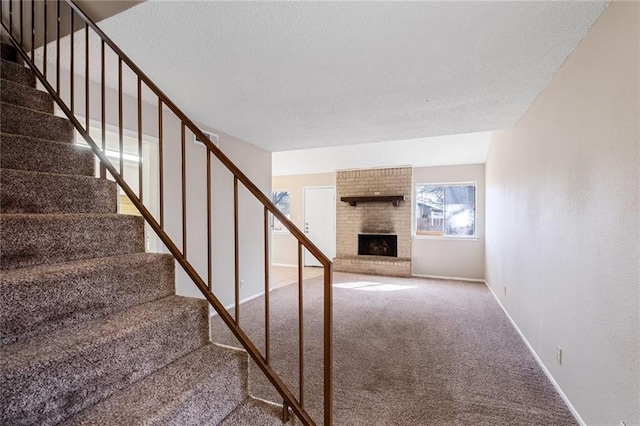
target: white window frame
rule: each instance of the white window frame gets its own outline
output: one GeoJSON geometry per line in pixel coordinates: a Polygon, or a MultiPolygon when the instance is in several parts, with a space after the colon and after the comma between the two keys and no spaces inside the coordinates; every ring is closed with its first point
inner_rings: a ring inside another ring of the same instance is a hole
{"type": "Polygon", "coordinates": [[[412,209],[413,211],[413,218],[412,231],[414,239],[437,240],[452,240],[475,241],[478,239],[478,233],[477,229],[478,223],[478,188],[477,181],[465,181],[461,182],[434,182],[418,183],[414,184],[413,192],[414,198],[412,209]],[[432,235],[422,235],[417,233],[417,215],[418,187],[421,186],[474,186],[474,234],[469,236],[457,235],[444,235],[440,236],[432,235]]]}
{"type": "MultiPolygon", "coordinates": [[[[276,230],[274,227],[275,222],[276,218],[272,213],[271,215],[271,219],[270,223],[271,231],[274,234],[284,234],[282,235],[290,234],[289,230],[285,228],[281,230],[276,230]]],[[[272,189],[271,194],[271,198],[273,202],[273,193],[278,192],[288,192],[289,194],[289,207],[291,211],[291,199],[292,191],[288,189],[272,189]]],[[[290,211],[289,216],[291,213],[290,211]]],[[[290,216],[289,219],[291,220],[290,216]]]]}

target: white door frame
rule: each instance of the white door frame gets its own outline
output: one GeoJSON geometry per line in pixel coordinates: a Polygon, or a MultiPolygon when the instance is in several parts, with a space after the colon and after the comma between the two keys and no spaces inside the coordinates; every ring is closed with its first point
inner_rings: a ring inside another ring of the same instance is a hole
{"type": "MultiPolygon", "coordinates": [[[[335,197],[336,191],[336,185],[320,185],[318,186],[303,186],[302,190],[303,194],[302,215],[302,221],[303,233],[305,228],[306,220],[306,207],[307,189],[333,189],[335,197]]],[[[332,253],[325,253],[331,261],[334,256],[335,258],[336,244],[336,216],[335,211],[336,207],[334,202],[333,210],[334,208],[333,220],[331,225],[332,247],[332,253]]],[[[303,266],[305,266],[310,262],[306,262],[308,257],[315,259],[315,257],[305,250],[303,262],[303,266]]]]}

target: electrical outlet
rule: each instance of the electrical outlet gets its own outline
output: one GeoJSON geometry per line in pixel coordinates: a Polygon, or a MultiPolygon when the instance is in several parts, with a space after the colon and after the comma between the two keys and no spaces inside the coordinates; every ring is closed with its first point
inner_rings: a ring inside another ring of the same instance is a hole
{"type": "Polygon", "coordinates": [[[560,346],[556,346],[556,357],[558,364],[562,365],[562,349],[560,346]]]}
{"type": "Polygon", "coordinates": [[[244,280],[240,280],[240,289],[243,289],[245,285],[245,281],[244,280]]]}

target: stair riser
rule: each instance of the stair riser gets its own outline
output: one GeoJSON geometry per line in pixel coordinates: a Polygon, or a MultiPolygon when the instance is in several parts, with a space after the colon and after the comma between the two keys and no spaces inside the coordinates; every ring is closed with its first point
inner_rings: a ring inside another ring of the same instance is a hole
{"type": "Polygon", "coordinates": [[[0,101],[49,114],[53,114],[54,110],[53,101],[49,94],[30,87],[25,86],[9,80],[1,80],[0,97],[0,101]]]}
{"type": "Polygon", "coordinates": [[[3,234],[0,244],[0,269],[9,269],[118,255],[123,254],[144,252],[144,240],[143,221],[142,217],[120,215],[0,215],[0,224],[3,234]]]}
{"type": "Polygon", "coordinates": [[[95,176],[95,162],[94,155],[90,149],[72,144],[59,143],[17,135],[1,134],[0,139],[0,167],[8,169],[55,173],[72,175],[95,176]]]}
{"type": "Polygon", "coordinates": [[[117,187],[115,182],[97,178],[10,170],[2,169],[0,173],[0,212],[5,213],[117,213],[117,187]]]}
{"type": "Polygon", "coordinates": [[[194,389],[192,393],[179,404],[174,405],[171,409],[158,413],[150,423],[158,426],[165,425],[206,424],[217,424],[233,411],[248,395],[247,364],[247,355],[244,355],[244,360],[240,360],[211,376],[207,382],[194,389]]]}
{"type": "Polygon", "coordinates": [[[91,425],[100,424],[107,425],[136,424],[143,417],[146,425],[196,425],[216,424],[232,411],[248,397],[247,386],[247,356],[245,352],[222,348],[209,344],[187,355],[161,370],[136,383],[130,388],[95,406],[90,408],[69,422],[67,426],[91,425]],[[161,395],[160,389],[165,390],[161,395]]]}
{"type": "Polygon", "coordinates": [[[2,378],[3,401],[9,401],[1,421],[5,424],[25,424],[54,425],[92,405],[186,354],[207,343],[207,309],[205,304],[197,304],[171,313],[148,322],[116,340],[103,336],[97,343],[66,359],[58,359],[53,363],[42,365],[35,360],[26,371],[6,371],[2,378]]]}
{"type": "Polygon", "coordinates": [[[24,340],[35,335],[50,332],[58,328],[98,318],[133,306],[162,298],[173,294],[175,288],[174,277],[174,259],[169,255],[144,254],[109,258],[68,264],[47,268],[45,272],[20,270],[5,272],[0,279],[0,292],[3,296],[0,300],[0,346],[24,340]]]}
{"type": "Polygon", "coordinates": [[[19,107],[6,103],[2,103],[0,130],[3,133],[22,135],[36,138],[54,141],[72,143],[74,140],[74,129],[71,123],[67,119],[19,107]]]}
{"type": "Polygon", "coordinates": [[[34,88],[36,87],[36,78],[32,71],[24,66],[11,61],[6,60],[2,59],[0,66],[0,78],[16,82],[17,83],[34,88]]]}
{"type": "Polygon", "coordinates": [[[17,62],[17,50],[13,46],[6,43],[1,43],[0,46],[1,50],[0,51],[2,60],[3,59],[13,62],[17,62]]]}
{"type": "MultiPolygon", "coordinates": [[[[283,424],[282,419],[283,407],[257,400],[252,398],[249,398],[244,402],[229,416],[219,423],[214,423],[218,426],[255,425],[268,426],[279,426],[283,424]]],[[[296,416],[294,418],[294,424],[298,424],[296,416]]]]}

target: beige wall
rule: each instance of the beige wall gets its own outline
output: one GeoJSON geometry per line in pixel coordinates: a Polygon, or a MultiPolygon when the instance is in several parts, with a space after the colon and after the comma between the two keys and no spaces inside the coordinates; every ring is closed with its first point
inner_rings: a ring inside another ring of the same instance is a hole
{"type": "Polygon", "coordinates": [[[513,130],[496,133],[492,142],[486,167],[487,203],[487,281],[575,409],[588,425],[640,424],[640,338],[639,321],[640,299],[640,212],[639,67],[640,3],[613,1],[513,130]],[[556,360],[556,344],[563,348],[562,366],[556,360]]]}
{"type": "MultiPolygon", "coordinates": [[[[484,279],[484,165],[467,165],[463,166],[421,167],[413,169],[412,199],[416,183],[477,182],[477,239],[469,240],[414,238],[411,249],[414,274],[479,279],[484,279]]],[[[273,190],[291,190],[291,218],[297,226],[302,226],[303,202],[303,186],[314,186],[335,185],[336,173],[278,176],[272,179],[273,190]]],[[[297,246],[295,240],[287,233],[272,233],[272,263],[297,265],[297,246]]],[[[412,201],[410,208],[414,208],[412,201]]]]}
{"type": "Polygon", "coordinates": [[[414,192],[415,185],[434,183],[476,183],[476,238],[471,239],[453,238],[443,238],[420,236],[413,236],[412,265],[414,275],[422,275],[484,280],[485,274],[484,267],[485,209],[484,164],[476,165],[469,165],[434,167],[419,167],[413,169],[414,192]]]}
{"type": "MultiPolygon", "coordinates": [[[[282,176],[274,176],[272,180],[272,185],[273,191],[279,191],[286,190],[290,191],[290,196],[291,220],[301,229],[303,229],[303,192],[305,187],[331,186],[335,186],[335,173],[320,173],[318,174],[313,174],[282,176]]],[[[297,241],[287,232],[272,232],[271,255],[272,263],[284,265],[297,265],[297,241]]]]}

